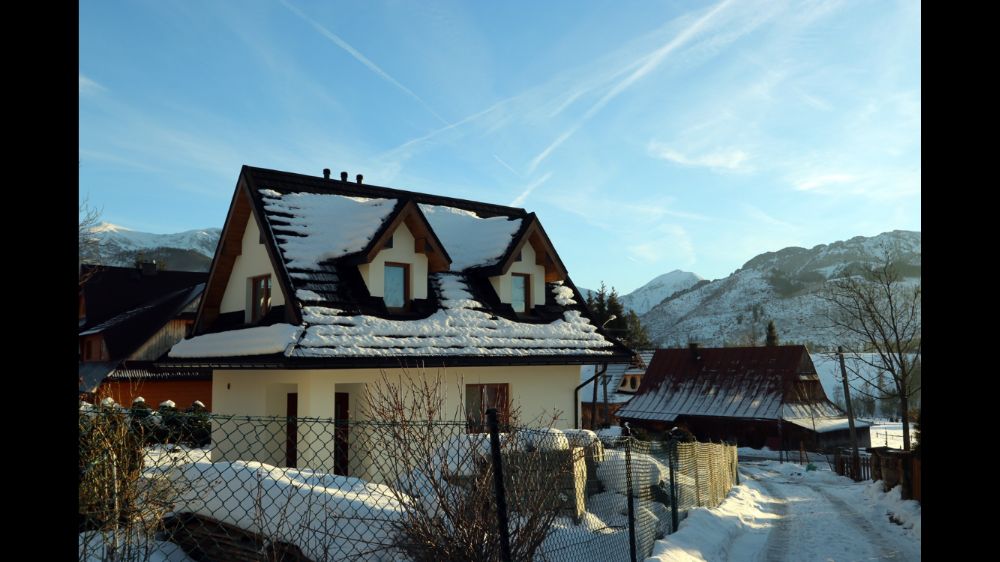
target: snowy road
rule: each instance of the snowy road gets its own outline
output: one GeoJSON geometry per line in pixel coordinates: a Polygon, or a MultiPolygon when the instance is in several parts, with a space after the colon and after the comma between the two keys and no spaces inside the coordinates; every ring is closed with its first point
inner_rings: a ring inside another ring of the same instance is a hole
{"type": "Polygon", "coordinates": [[[718,509],[694,509],[676,533],[658,542],[650,561],[710,560],[715,561],[847,561],[870,560],[920,560],[920,510],[916,502],[903,502],[898,499],[898,488],[888,494],[882,493],[878,483],[854,483],[827,470],[805,471],[797,464],[768,461],[740,463],[741,482],[718,509]]]}
{"type": "MultiPolygon", "coordinates": [[[[847,500],[860,486],[849,481],[820,483],[806,480],[799,468],[788,474],[764,467],[742,466],[742,475],[759,483],[769,498],[769,506],[777,517],[770,529],[761,529],[768,534],[766,540],[754,560],[778,561],[823,560],[916,560],[920,558],[919,545],[870,519],[867,514],[854,508],[847,500]]],[[[733,548],[736,559],[745,560],[746,549],[733,548]]],[[[885,516],[886,523],[893,525],[885,516]]]]}

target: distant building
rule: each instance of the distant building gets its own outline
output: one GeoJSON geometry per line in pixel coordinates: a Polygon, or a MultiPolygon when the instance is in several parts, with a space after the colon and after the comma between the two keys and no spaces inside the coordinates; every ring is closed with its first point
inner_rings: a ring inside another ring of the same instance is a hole
{"type": "MultiPolygon", "coordinates": [[[[844,412],[828,400],[807,350],[802,345],[764,347],[701,348],[695,344],[688,348],[656,350],[635,397],[617,411],[617,416],[633,426],[666,432],[675,426],[685,427],[701,440],[736,440],[740,446],[797,449],[802,445],[808,448],[823,448],[849,444],[848,421],[844,412]]],[[[860,447],[870,446],[869,423],[855,419],[860,447]]]]}
{"type": "Polygon", "coordinates": [[[173,400],[181,409],[198,399],[211,408],[211,370],[166,370],[154,368],[152,363],[186,335],[194,322],[195,314],[207,277],[207,273],[158,270],[155,263],[145,263],[132,267],[83,265],[80,276],[86,279],[79,291],[79,321],[78,326],[79,360],[78,380],[81,399],[91,400],[96,396],[110,396],[118,403],[129,406],[134,398],[141,396],[154,407],[162,401],[173,400]]]}
{"type": "MultiPolygon", "coordinates": [[[[596,427],[605,426],[619,426],[619,421],[616,412],[636,395],[643,376],[655,350],[641,350],[636,353],[630,362],[624,362],[608,364],[607,369],[597,380],[596,427]]],[[[581,399],[580,428],[594,428],[595,424],[591,422],[594,410],[594,375],[601,370],[600,366],[586,365],[581,368],[581,383],[592,381],[579,391],[581,399]]]]}

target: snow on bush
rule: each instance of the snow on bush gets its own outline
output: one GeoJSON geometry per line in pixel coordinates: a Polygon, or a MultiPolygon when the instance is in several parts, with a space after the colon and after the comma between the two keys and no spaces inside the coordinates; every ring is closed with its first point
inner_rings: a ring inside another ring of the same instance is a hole
{"type": "MultiPolygon", "coordinates": [[[[442,473],[452,475],[470,476],[476,473],[480,464],[489,460],[491,453],[490,434],[480,433],[476,434],[453,435],[444,440],[434,453],[431,461],[436,475],[442,473]]],[[[506,434],[500,434],[501,444],[506,437],[506,434]]]]}
{"type": "Polygon", "coordinates": [[[78,562],[104,562],[109,559],[108,549],[113,547],[117,539],[118,549],[114,560],[153,562],[196,562],[187,556],[178,544],[153,539],[142,533],[134,532],[127,536],[121,533],[116,538],[112,531],[88,531],[78,534],[78,562]]]}
{"type": "MultiPolygon", "coordinates": [[[[669,467],[647,454],[631,452],[632,495],[637,497],[645,494],[650,486],[655,486],[669,478],[669,467]]],[[[620,450],[605,450],[605,458],[597,467],[597,475],[606,489],[622,494],[627,494],[626,467],[625,452],[620,450]]]]}
{"type": "Polygon", "coordinates": [[[394,560],[398,558],[390,547],[398,541],[398,524],[404,513],[404,506],[397,501],[396,494],[387,486],[369,483],[356,478],[272,466],[256,462],[235,461],[214,463],[198,462],[184,466],[172,476],[182,491],[174,512],[193,512],[299,546],[307,556],[315,560],[325,560],[335,555],[355,560],[394,560]]]}
{"type": "Polygon", "coordinates": [[[569,441],[563,431],[555,428],[545,428],[541,429],[526,429],[518,433],[520,449],[524,451],[552,451],[569,449],[569,441]]]}
{"type": "Polygon", "coordinates": [[[570,447],[588,447],[594,444],[598,439],[597,434],[591,430],[583,429],[567,429],[562,430],[568,440],[570,447]]]}
{"type": "Polygon", "coordinates": [[[622,428],[618,425],[613,427],[605,428],[598,430],[596,434],[605,445],[606,446],[614,446],[622,436],[622,428]]]}

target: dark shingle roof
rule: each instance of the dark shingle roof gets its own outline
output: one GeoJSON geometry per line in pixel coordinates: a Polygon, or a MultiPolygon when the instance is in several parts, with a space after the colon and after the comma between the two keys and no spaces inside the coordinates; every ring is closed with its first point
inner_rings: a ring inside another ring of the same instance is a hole
{"type": "Polygon", "coordinates": [[[634,398],[617,413],[620,418],[672,421],[679,416],[700,416],[753,419],[798,419],[811,416],[838,417],[844,414],[826,398],[805,346],[759,347],[661,349],[656,351],[634,398]]]}
{"type": "MultiPolygon", "coordinates": [[[[629,357],[631,352],[592,325],[582,297],[571,281],[546,283],[546,304],[535,307],[531,316],[516,315],[511,306],[500,302],[489,281],[492,266],[510,257],[513,247],[519,247],[518,232],[548,241],[533,215],[516,208],[245,166],[241,175],[256,214],[269,255],[276,257],[275,271],[292,307],[281,321],[301,324],[303,330],[297,343],[287,349],[282,363],[344,358],[402,361],[413,359],[445,358],[452,363],[493,356],[486,364],[497,364],[496,357],[533,358],[539,364],[555,358],[566,364],[629,357]],[[381,298],[372,297],[357,267],[386,229],[403,212],[412,213],[419,224],[430,225],[426,241],[440,249],[447,265],[457,259],[462,266],[429,273],[427,299],[414,300],[407,313],[389,312],[381,298]],[[537,226],[525,230],[524,220],[537,226]]],[[[207,354],[222,354],[184,342],[173,349],[168,363],[204,364],[207,354]]],[[[218,329],[205,323],[198,334],[210,334],[218,329]]],[[[548,262],[562,264],[553,250],[548,262]]],[[[245,356],[232,361],[242,364],[250,359],[245,356]]]]}

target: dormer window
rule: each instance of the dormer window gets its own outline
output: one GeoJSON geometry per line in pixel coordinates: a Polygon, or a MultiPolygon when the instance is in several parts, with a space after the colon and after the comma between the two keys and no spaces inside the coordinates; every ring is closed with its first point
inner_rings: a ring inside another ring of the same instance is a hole
{"type": "Polygon", "coordinates": [[[255,323],[265,316],[270,311],[271,297],[271,275],[264,275],[250,278],[250,292],[249,323],[255,323]]]}
{"type": "Polygon", "coordinates": [[[529,274],[513,273],[511,279],[511,304],[515,312],[520,313],[525,313],[531,307],[530,290],[531,283],[529,274]]]}
{"type": "Polygon", "coordinates": [[[406,309],[410,300],[410,265],[404,263],[386,262],[384,270],[384,301],[387,308],[392,311],[402,311],[406,309]]]}

